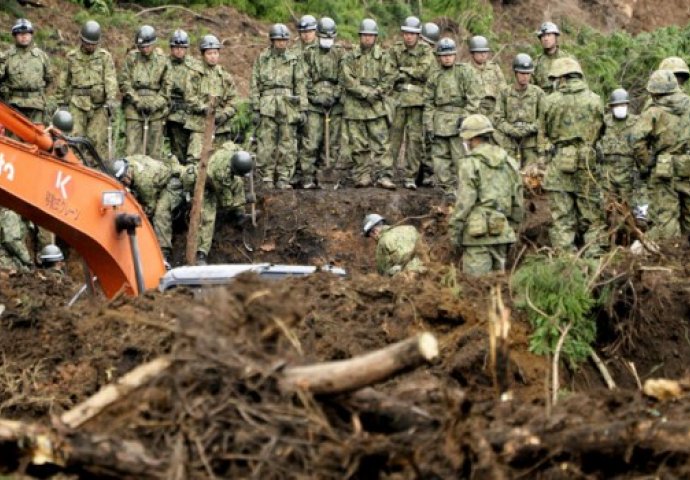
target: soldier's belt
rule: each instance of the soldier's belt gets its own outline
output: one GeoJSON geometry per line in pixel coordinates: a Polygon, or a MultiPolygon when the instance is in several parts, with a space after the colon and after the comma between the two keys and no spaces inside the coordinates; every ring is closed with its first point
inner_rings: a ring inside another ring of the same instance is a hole
{"type": "Polygon", "coordinates": [[[409,92],[423,93],[424,92],[424,88],[418,85],[411,84],[407,83],[408,84],[399,84],[396,86],[396,90],[400,92],[408,91],[409,92]]]}
{"type": "Polygon", "coordinates": [[[275,96],[282,95],[292,95],[292,89],[288,88],[274,88],[270,89],[267,89],[261,92],[262,95],[277,95],[275,96]]]}
{"type": "Polygon", "coordinates": [[[73,88],[71,89],[72,95],[85,96],[89,96],[91,95],[91,91],[93,87],[84,87],[82,88],[73,88]]]}
{"type": "Polygon", "coordinates": [[[39,96],[43,93],[40,91],[29,91],[13,90],[10,92],[10,96],[12,97],[29,98],[39,96]]]}
{"type": "Polygon", "coordinates": [[[326,84],[330,86],[336,86],[338,85],[338,81],[336,80],[328,80],[324,79],[323,80],[319,80],[313,84],[315,85],[326,84]]]}
{"type": "Polygon", "coordinates": [[[158,94],[158,90],[147,88],[136,89],[137,94],[141,96],[154,96],[158,94]]]}
{"type": "Polygon", "coordinates": [[[459,106],[453,105],[440,105],[442,106],[437,106],[436,109],[443,112],[454,113],[462,114],[465,112],[464,108],[459,106]]]}
{"type": "Polygon", "coordinates": [[[171,111],[174,112],[187,110],[186,109],[187,104],[183,101],[177,101],[173,100],[171,106],[171,111]]]}

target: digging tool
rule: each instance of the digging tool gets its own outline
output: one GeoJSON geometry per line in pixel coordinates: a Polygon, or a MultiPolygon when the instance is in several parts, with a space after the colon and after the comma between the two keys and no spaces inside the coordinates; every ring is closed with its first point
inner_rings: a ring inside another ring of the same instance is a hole
{"type": "Polygon", "coordinates": [[[113,127],[112,122],[113,124],[112,114],[110,108],[106,107],[108,118],[107,132],[108,152],[108,160],[111,161],[114,159],[113,142],[113,127]]]}
{"type": "MultiPolygon", "coordinates": [[[[254,252],[257,244],[257,233],[258,230],[257,225],[256,200],[254,180],[253,176],[256,169],[255,163],[251,172],[247,173],[249,184],[249,194],[255,199],[254,203],[250,204],[251,220],[252,222],[251,227],[247,227],[243,228],[243,242],[245,249],[249,252],[254,252]]],[[[256,158],[254,155],[253,157],[254,163],[256,158]]]]}
{"type": "Polygon", "coordinates": [[[146,155],[147,153],[148,134],[149,132],[149,116],[147,115],[143,115],[144,119],[143,134],[143,154],[146,155]]]}
{"type": "Polygon", "coordinates": [[[207,175],[207,168],[213,142],[213,138],[215,130],[215,109],[217,102],[217,97],[211,96],[209,99],[209,108],[205,119],[204,140],[197,171],[197,176],[193,194],[192,203],[190,213],[189,228],[187,234],[186,260],[189,265],[193,265],[196,261],[197,243],[197,236],[201,219],[201,211],[207,175]]]}
{"type": "Polygon", "coordinates": [[[325,111],[324,118],[324,133],[325,155],[325,168],[330,168],[330,109],[325,111]]]}

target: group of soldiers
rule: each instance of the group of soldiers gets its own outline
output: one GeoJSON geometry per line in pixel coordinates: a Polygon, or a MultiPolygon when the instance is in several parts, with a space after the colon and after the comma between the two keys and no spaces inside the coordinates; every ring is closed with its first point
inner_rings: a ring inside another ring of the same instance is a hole
{"type": "MultiPolygon", "coordinates": [[[[290,31],[284,23],[270,26],[269,45],[253,63],[249,97],[256,148],[254,157],[233,142],[232,118],[237,114],[238,98],[233,78],[219,63],[222,44],[215,35],[203,35],[199,44],[200,60],[189,54],[190,37],[180,29],[171,35],[169,55],[157,48],[155,28],[145,25],[136,32],[134,46],[117,73],[110,53],[100,46],[101,28],[93,19],[82,25],[79,47],[69,52],[52,97],[55,104],[72,115],[72,135],[87,137],[117,177],[137,195],[151,219],[166,259],[171,259],[173,216],[189,203],[204,147],[211,148],[196,262],[204,263],[211,245],[217,209],[228,210],[239,223],[245,222],[244,205],[257,200],[245,191],[243,177],[250,169],[263,189],[319,188],[325,184],[329,168],[336,170],[338,185],[396,189],[399,175],[403,188],[437,187],[456,205],[451,217],[454,241],[463,251],[464,270],[477,273],[504,268],[508,246],[514,242],[523,213],[522,179],[542,177],[554,222],[550,232],[552,246],[565,252],[586,245],[588,254],[599,255],[608,245],[606,207],[611,203],[634,208],[638,217],[649,221],[649,234],[658,239],[688,232],[690,201],[690,100],[679,88],[690,75],[684,60],[671,56],[651,75],[647,88],[650,96],[639,118],[628,112],[629,98],[625,89],[614,90],[605,109],[600,97],[589,89],[579,62],[559,46],[560,29],[552,22],[544,22],[536,33],[543,51],[535,60],[521,52],[512,62],[513,80],[508,84],[499,65],[492,60],[490,42],[481,35],[468,39],[469,62],[458,63],[458,46],[435,25],[408,16],[400,27],[402,40],[386,49],[380,44],[377,21],[364,18],[359,27],[359,44],[348,50],[337,42],[337,26],[333,18],[304,15],[297,24],[299,40],[290,46],[290,31]],[[125,118],[125,157],[115,160],[112,126],[119,109],[125,118]],[[208,120],[213,121],[212,145],[206,145],[208,120]],[[163,154],[166,136],[171,154],[163,154]]],[[[54,80],[48,56],[32,43],[33,27],[27,19],[19,19],[11,30],[16,44],[0,56],[0,93],[5,101],[37,123],[47,123],[49,88],[54,80]]]]}

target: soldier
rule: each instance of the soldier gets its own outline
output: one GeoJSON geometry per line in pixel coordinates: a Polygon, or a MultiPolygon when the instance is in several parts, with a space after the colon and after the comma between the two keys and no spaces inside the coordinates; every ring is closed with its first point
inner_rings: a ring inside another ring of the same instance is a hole
{"type": "Polygon", "coordinates": [[[34,266],[30,252],[26,244],[26,238],[28,231],[25,222],[18,214],[11,210],[0,207],[0,267],[4,268],[26,270],[34,266]]]}
{"type": "Polygon", "coordinates": [[[290,181],[295,168],[297,149],[297,126],[306,124],[308,104],[302,63],[297,55],[286,50],[290,34],[286,26],[282,24],[274,24],[269,31],[271,46],[262,52],[254,63],[250,87],[250,101],[254,114],[253,120],[256,127],[257,145],[256,166],[265,188],[291,189],[290,181]]]}
{"type": "Polygon", "coordinates": [[[550,78],[557,83],[555,92],[546,97],[540,117],[538,136],[538,150],[542,158],[549,154],[543,187],[547,192],[553,223],[549,231],[552,247],[569,252],[576,249],[576,236],[581,233],[587,250],[586,254],[592,256],[600,254],[606,243],[606,235],[595,161],[594,146],[601,132],[603,123],[603,106],[600,97],[589,90],[579,63],[571,58],[561,58],[553,62],[550,78]]]}
{"type": "Polygon", "coordinates": [[[80,33],[81,45],[67,54],[67,64],[61,73],[56,96],[59,104],[68,106],[73,120],[72,136],[84,136],[90,139],[101,158],[111,160],[108,149],[108,127],[110,122],[114,122],[114,117],[117,112],[117,99],[118,87],[113,59],[109,51],[99,47],[101,36],[101,27],[96,21],[90,20],[83,25],[80,33]]]}
{"type": "Polygon", "coordinates": [[[398,159],[404,138],[406,139],[405,152],[406,159],[404,170],[404,188],[417,189],[416,178],[420,176],[423,183],[428,184],[429,179],[424,183],[424,176],[429,177],[432,172],[431,161],[425,158],[424,154],[422,117],[424,105],[424,88],[436,65],[431,47],[420,41],[421,23],[417,17],[407,17],[401,27],[403,41],[395,44],[389,51],[396,75],[394,85],[395,113],[390,133],[390,152],[394,165],[398,159]]]}
{"type": "Polygon", "coordinates": [[[386,96],[391,90],[395,74],[390,58],[377,43],[378,27],[374,20],[367,18],[361,22],[359,32],[360,43],[353,51],[348,53],[343,60],[341,85],[347,93],[344,103],[344,117],[347,129],[353,165],[353,175],[356,187],[368,187],[375,181],[377,186],[387,189],[395,189],[395,185],[392,181],[393,171],[393,163],[388,151],[389,131],[389,113],[384,102],[386,96]]]}
{"type": "Polygon", "coordinates": [[[494,130],[490,120],[485,115],[475,114],[466,118],[460,130],[460,136],[468,145],[469,153],[459,165],[457,203],[449,221],[453,241],[457,248],[462,250],[462,269],[467,275],[477,276],[486,274],[492,271],[505,271],[509,246],[516,242],[516,232],[524,215],[522,184],[516,161],[501,148],[494,144],[492,134],[494,130]]]}
{"type": "Polygon", "coordinates": [[[157,40],[156,33],[153,27],[145,25],[138,29],[135,39],[136,50],[130,52],[127,56],[121,71],[119,81],[123,99],[125,122],[126,146],[125,155],[146,154],[160,159],[162,149],[164,124],[168,111],[168,106],[172,82],[169,73],[169,61],[160,49],[153,47],[157,40]]]}
{"type": "Polygon", "coordinates": [[[443,38],[437,43],[436,54],[440,67],[432,76],[426,86],[423,118],[426,140],[431,146],[433,169],[437,186],[441,188],[449,198],[453,198],[455,194],[456,175],[459,159],[463,156],[462,143],[458,135],[458,128],[464,118],[468,115],[478,111],[482,91],[473,69],[465,64],[455,64],[457,53],[455,42],[449,38],[443,38]]]}
{"type": "Polygon", "coordinates": [[[363,234],[374,239],[377,243],[376,250],[376,267],[379,275],[394,276],[402,272],[407,272],[414,274],[426,272],[425,261],[429,260],[426,246],[417,229],[411,225],[391,226],[386,225],[385,219],[380,214],[367,214],[364,219],[363,234]]]}
{"type": "Polygon", "coordinates": [[[340,100],[342,90],[339,84],[339,77],[341,62],[345,51],[342,46],[334,43],[337,33],[336,23],[330,17],[325,17],[319,20],[317,29],[318,45],[310,45],[305,52],[305,73],[309,103],[309,111],[301,165],[303,188],[308,189],[316,188],[316,170],[321,153],[325,151],[325,129],[329,128],[329,155],[333,158],[338,159],[343,109],[340,100]]]}
{"type": "Polygon", "coordinates": [[[501,135],[502,145],[507,151],[509,155],[516,159],[521,167],[533,165],[538,162],[537,145],[537,134],[540,106],[545,94],[540,88],[530,83],[534,67],[531,57],[521,52],[513,59],[513,69],[515,77],[515,81],[513,85],[503,89],[499,96],[494,116],[497,130],[501,135]]]}
{"type": "Polygon", "coordinates": [[[315,17],[311,15],[303,15],[296,24],[299,36],[299,40],[291,49],[298,57],[302,57],[308,47],[316,44],[317,30],[317,21],[315,17]]]}
{"type": "Polygon", "coordinates": [[[489,56],[491,51],[488,40],[482,36],[474,36],[469,41],[469,49],[471,56],[471,61],[469,64],[475,71],[477,78],[482,86],[483,90],[482,98],[480,104],[479,112],[488,117],[492,117],[494,113],[496,101],[500,92],[506,85],[505,78],[499,65],[493,61],[489,61],[489,56]]]}
{"type": "Polygon", "coordinates": [[[666,70],[658,70],[651,75],[646,87],[652,98],[652,105],[642,113],[634,127],[632,136],[635,156],[649,174],[648,184],[651,227],[648,233],[651,238],[664,239],[690,233],[690,98],[681,92],[673,72],[666,70]]]}
{"type": "Polygon", "coordinates": [[[629,96],[626,90],[619,88],[612,92],[609,99],[609,111],[604,118],[604,131],[597,144],[597,155],[603,180],[602,184],[607,202],[624,203],[632,208],[636,200],[633,196],[635,192],[639,187],[639,170],[635,160],[631,141],[632,131],[638,117],[628,112],[629,96]]]}
{"type": "Polygon", "coordinates": [[[536,58],[535,67],[533,78],[534,83],[547,93],[551,93],[554,89],[549,77],[553,62],[560,58],[575,58],[558,46],[558,39],[560,32],[558,26],[551,22],[544,22],[536,34],[540,41],[543,51],[543,53],[536,58]]]}
{"type": "Polygon", "coordinates": [[[180,162],[185,162],[189,145],[190,131],[184,128],[187,116],[187,101],[192,93],[188,91],[191,85],[186,79],[193,69],[200,70],[202,66],[188,53],[190,42],[188,34],[183,30],[174,30],[170,40],[170,72],[171,84],[170,113],[165,124],[165,133],[170,143],[170,150],[180,162]]]}
{"type": "Polygon", "coordinates": [[[188,104],[189,113],[185,123],[185,129],[191,131],[187,156],[188,162],[195,163],[199,161],[203,147],[204,137],[205,118],[208,113],[211,97],[216,97],[216,105],[214,111],[215,130],[214,135],[214,146],[218,146],[230,140],[232,128],[231,119],[235,115],[237,107],[237,96],[235,84],[232,77],[219,63],[222,45],[214,35],[205,35],[200,42],[200,49],[203,59],[200,65],[192,69],[187,79],[189,85],[186,90],[190,93],[188,104]]]}
{"type": "MultiPolygon", "coordinates": [[[[239,146],[230,141],[222,145],[211,157],[208,165],[206,189],[203,199],[201,222],[197,236],[197,265],[206,265],[207,257],[211,247],[214,233],[217,212],[219,208],[228,213],[231,219],[241,226],[251,217],[243,212],[245,203],[255,203],[255,198],[245,194],[243,176],[252,171],[253,161],[250,154],[245,151],[241,151],[239,146]]],[[[188,167],[184,176],[184,183],[193,185],[196,181],[196,164],[192,167],[188,167]]]]}
{"type": "Polygon", "coordinates": [[[46,91],[53,81],[53,74],[48,55],[42,50],[33,44],[33,37],[34,29],[32,23],[26,19],[20,18],[16,22],[11,31],[16,43],[0,56],[0,92],[3,100],[21,113],[34,123],[46,124],[47,105],[46,100],[46,91]]]}
{"type": "Polygon", "coordinates": [[[435,47],[440,38],[440,30],[439,26],[435,23],[431,22],[427,22],[422,26],[421,35],[421,39],[425,42],[432,47],[435,47]]]}
{"type": "MultiPolygon", "coordinates": [[[[687,81],[690,76],[690,70],[686,62],[681,57],[667,57],[661,61],[658,70],[669,70],[673,72],[677,80],[680,90],[687,94],[690,92],[687,81]]],[[[644,111],[653,104],[651,98],[647,98],[643,105],[641,111],[644,111]]]]}
{"type": "Polygon", "coordinates": [[[60,247],[54,244],[49,244],[42,249],[39,255],[40,263],[44,273],[50,278],[59,281],[65,276],[65,270],[64,255],[60,247]]]}

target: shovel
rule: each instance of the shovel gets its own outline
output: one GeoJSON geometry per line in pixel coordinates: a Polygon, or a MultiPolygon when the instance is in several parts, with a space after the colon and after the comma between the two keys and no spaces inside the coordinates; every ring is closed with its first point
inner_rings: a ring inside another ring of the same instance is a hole
{"type": "Polygon", "coordinates": [[[144,119],[143,134],[143,154],[146,155],[147,153],[148,134],[149,132],[149,116],[147,115],[143,115],[144,119]]]}
{"type": "Polygon", "coordinates": [[[108,161],[112,161],[114,157],[113,146],[113,130],[112,119],[109,108],[108,111],[108,124],[107,128],[108,156],[108,161]]]}

